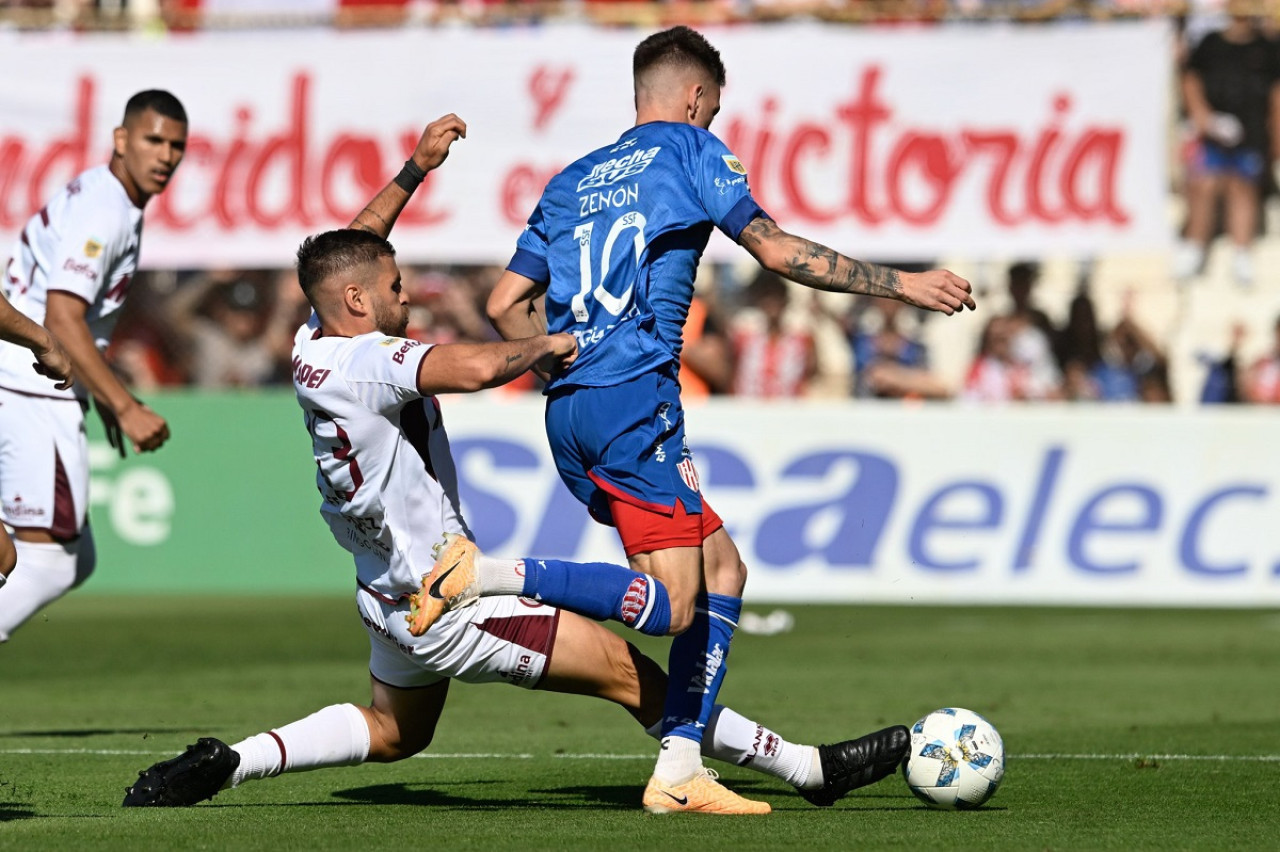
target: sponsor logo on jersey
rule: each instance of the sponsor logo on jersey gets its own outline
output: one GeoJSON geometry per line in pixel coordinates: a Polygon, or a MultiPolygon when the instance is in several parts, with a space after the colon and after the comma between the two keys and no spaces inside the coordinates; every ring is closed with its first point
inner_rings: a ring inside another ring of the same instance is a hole
{"type": "Polygon", "coordinates": [[[505,671],[499,670],[499,676],[509,680],[514,684],[518,684],[528,680],[533,676],[533,659],[532,655],[526,654],[522,654],[518,659],[516,667],[513,671],[505,671]]]}
{"type": "Polygon", "coordinates": [[[401,652],[412,656],[414,652],[414,647],[401,642],[395,637],[383,626],[374,622],[368,617],[362,614],[362,620],[368,629],[394,643],[401,652]]]}
{"type": "Polygon", "coordinates": [[[739,159],[732,155],[727,154],[721,157],[731,172],[745,176],[748,172],[739,159]]]}
{"type": "Polygon", "coordinates": [[[732,187],[746,183],[746,177],[740,177],[728,179],[718,177],[714,179],[714,184],[717,188],[720,195],[726,195],[732,187]]]}
{"type": "Polygon", "coordinates": [[[683,481],[692,491],[697,492],[700,490],[699,485],[699,478],[691,458],[685,458],[676,465],[677,469],[680,474],[683,481]]]}
{"type": "Polygon", "coordinates": [[[99,276],[98,271],[88,264],[76,261],[72,258],[67,258],[64,263],[63,269],[86,278],[90,281],[96,283],[99,276]]]}
{"type": "Polygon", "coordinates": [[[399,350],[392,354],[392,360],[400,364],[404,363],[406,354],[413,348],[422,345],[419,341],[388,337],[380,341],[378,345],[386,347],[399,346],[399,350]]]}
{"type": "Polygon", "coordinates": [[[641,174],[656,158],[662,147],[656,146],[646,150],[636,150],[625,156],[607,160],[594,166],[589,174],[577,184],[577,192],[611,185],[620,181],[641,174]]]}
{"type": "Polygon", "coordinates": [[[99,257],[102,252],[104,247],[102,243],[93,239],[88,239],[84,246],[84,255],[91,259],[99,257]]]}
{"type": "Polygon", "coordinates": [[[11,501],[7,500],[3,502],[3,510],[6,516],[13,519],[28,518],[40,518],[46,515],[43,507],[29,505],[25,503],[20,495],[16,495],[11,501]]]}

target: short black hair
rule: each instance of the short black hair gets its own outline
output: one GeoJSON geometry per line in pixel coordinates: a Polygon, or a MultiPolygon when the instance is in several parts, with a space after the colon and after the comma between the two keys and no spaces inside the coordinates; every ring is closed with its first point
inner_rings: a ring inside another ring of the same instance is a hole
{"type": "Polygon", "coordinates": [[[637,80],[650,69],[663,64],[700,68],[719,86],[725,86],[725,68],[718,51],[701,34],[686,26],[677,26],[654,34],[645,39],[636,47],[633,57],[633,76],[637,80]]]}
{"type": "Polygon", "coordinates": [[[130,98],[125,107],[122,124],[140,115],[147,110],[151,110],[167,118],[184,123],[188,123],[187,114],[181,102],[172,94],[166,90],[152,89],[139,92],[130,98]]]}
{"type": "Polygon", "coordinates": [[[395,249],[386,239],[367,231],[356,229],[338,229],[307,237],[298,249],[296,267],[300,286],[310,301],[316,288],[330,277],[359,266],[374,264],[382,257],[395,257],[395,249]]]}

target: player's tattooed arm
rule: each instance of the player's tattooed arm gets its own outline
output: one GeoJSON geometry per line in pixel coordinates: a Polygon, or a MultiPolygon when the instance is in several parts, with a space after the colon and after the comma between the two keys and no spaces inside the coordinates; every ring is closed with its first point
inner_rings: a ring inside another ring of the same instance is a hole
{"type": "Polygon", "coordinates": [[[466,124],[457,116],[451,113],[428,124],[404,169],[373,198],[349,225],[350,229],[363,230],[387,238],[398,217],[427,173],[439,167],[447,157],[452,143],[466,135],[466,124]]]}
{"type": "Polygon", "coordinates": [[[421,360],[417,377],[418,389],[423,395],[472,392],[505,384],[539,364],[549,371],[557,372],[568,366],[577,357],[577,342],[573,335],[560,333],[551,335],[538,335],[517,340],[478,344],[443,344],[432,347],[421,360]]]}
{"type": "Polygon", "coordinates": [[[969,282],[945,270],[932,270],[922,273],[906,273],[889,267],[849,258],[826,246],[786,232],[770,219],[758,216],[740,232],[739,241],[764,267],[782,276],[811,288],[830,292],[862,294],[895,299],[919,307],[951,314],[964,308],[975,309],[969,282]]]}

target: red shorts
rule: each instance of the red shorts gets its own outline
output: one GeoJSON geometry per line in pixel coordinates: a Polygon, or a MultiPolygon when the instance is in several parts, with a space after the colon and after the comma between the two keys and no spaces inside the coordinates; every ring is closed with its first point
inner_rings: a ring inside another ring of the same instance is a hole
{"type": "Polygon", "coordinates": [[[723,526],[723,521],[702,497],[702,514],[688,514],[679,500],[675,502],[674,513],[670,515],[626,501],[605,491],[612,518],[620,536],[627,557],[673,547],[699,547],[707,537],[723,526]]]}

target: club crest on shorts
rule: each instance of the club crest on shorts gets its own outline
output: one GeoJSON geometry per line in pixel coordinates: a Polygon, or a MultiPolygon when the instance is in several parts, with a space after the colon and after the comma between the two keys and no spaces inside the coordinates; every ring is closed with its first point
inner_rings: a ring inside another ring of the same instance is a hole
{"type": "Polygon", "coordinates": [[[685,458],[676,465],[683,481],[689,489],[695,492],[700,491],[698,475],[691,458],[685,458]]]}

